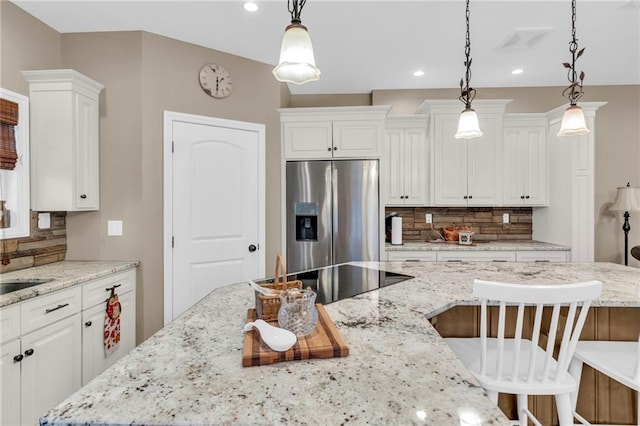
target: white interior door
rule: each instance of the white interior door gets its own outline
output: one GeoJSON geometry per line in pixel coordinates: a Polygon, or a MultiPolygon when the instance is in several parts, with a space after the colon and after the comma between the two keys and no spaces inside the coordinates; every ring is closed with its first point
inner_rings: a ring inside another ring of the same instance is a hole
{"type": "Polygon", "coordinates": [[[218,287],[264,276],[264,166],[264,126],[202,117],[183,118],[172,119],[171,132],[173,147],[170,182],[172,202],[170,208],[172,245],[170,278],[165,269],[165,323],[176,317],[218,287]],[[167,278],[172,282],[168,289],[167,278]]]}

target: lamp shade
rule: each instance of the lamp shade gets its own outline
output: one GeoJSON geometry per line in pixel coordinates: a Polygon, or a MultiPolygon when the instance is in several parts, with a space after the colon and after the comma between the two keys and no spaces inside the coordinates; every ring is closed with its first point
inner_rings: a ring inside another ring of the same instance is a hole
{"type": "Polygon", "coordinates": [[[458,128],[457,132],[454,137],[457,139],[470,139],[474,138],[481,137],[483,134],[479,127],[479,123],[477,115],[475,111],[470,108],[466,108],[461,114],[459,120],[458,128]]]}
{"type": "Polygon", "coordinates": [[[615,211],[626,211],[624,212],[640,211],[640,188],[636,188],[628,186],[623,187],[618,187],[616,197],[613,204],[608,210],[615,211]]]}
{"type": "Polygon", "coordinates": [[[274,68],[273,73],[275,77],[278,81],[294,83],[295,84],[303,84],[310,81],[314,81],[319,80],[320,70],[316,67],[313,48],[309,34],[306,27],[293,21],[286,29],[282,40],[279,64],[274,68]]]}
{"type": "Polygon", "coordinates": [[[570,105],[564,113],[563,116],[560,130],[557,134],[557,136],[575,136],[588,134],[591,131],[586,127],[586,123],[583,111],[578,105],[570,105]]]}

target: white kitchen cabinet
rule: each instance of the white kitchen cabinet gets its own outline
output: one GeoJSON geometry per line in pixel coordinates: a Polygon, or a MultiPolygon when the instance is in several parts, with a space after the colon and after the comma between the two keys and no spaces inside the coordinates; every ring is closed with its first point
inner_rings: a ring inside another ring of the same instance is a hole
{"type": "Polygon", "coordinates": [[[81,348],[80,319],[80,292],[80,288],[70,288],[32,299],[0,310],[0,316],[3,324],[7,318],[12,325],[11,341],[4,336],[0,345],[0,352],[2,356],[2,395],[0,401],[0,408],[2,424],[34,424],[48,410],[63,400],[80,387],[81,370],[80,366],[81,348]],[[5,377],[12,386],[10,391],[5,390],[5,377]]]}
{"type": "Polygon", "coordinates": [[[384,119],[390,106],[368,106],[364,107],[299,108],[280,109],[283,155],[285,160],[298,160],[344,158],[376,158],[380,156],[380,151],[384,134],[384,119]]]}
{"type": "Polygon", "coordinates": [[[569,251],[518,251],[516,254],[516,261],[521,262],[567,262],[568,260],[569,251]]]}
{"type": "Polygon", "coordinates": [[[16,357],[23,356],[21,353],[20,339],[16,339],[7,343],[0,343],[0,424],[5,425],[20,425],[21,375],[20,362],[15,360],[16,357]]]}
{"type": "Polygon", "coordinates": [[[388,119],[380,166],[381,170],[381,191],[384,205],[394,206],[409,205],[427,205],[428,195],[427,176],[428,164],[426,128],[427,124],[426,117],[421,116],[410,119],[388,119]]]}
{"type": "Polygon", "coordinates": [[[442,262],[516,262],[516,252],[503,250],[499,251],[493,251],[455,250],[449,251],[437,251],[437,261],[442,262]]]}
{"type": "Polygon", "coordinates": [[[504,137],[504,191],[503,204],[507,206],[548,206],[548,160],[546,135],[547,131],[546,119],[533,117],[530,118],[526,115],[515,114],[505,118],[504,137]]]}
{"type": "Polygon", "coordinates": [[[434,206],[497,206],[501,205],[502,185],[502,115],[479,115],[480,126],[483,132],[483,137],[467,140],[454,138],[457,130],[459,115],[449,114],[437,114],[434,120],[434,129],[435,133],[434,144],[434,206]]]}
{"type": "Polygon", "coordinates": [[[22,72],[29,84],[31,122],[31,209],[37,211],[71,211],[98,210],[100,198],[99,189],[99,94],[104,86],[73,70],[37,70],[22,72]]]}
{"type": "Polygon", "coordinates": [[[135,347],[136,313],[135,268],[92,280],[86,283],[33,298],[0,309],[0,373],[2,377],[0,385],[0,425],[35,424],[41,416],[135,347]],[[115,284],[121,305],[121,340],[119,348],[105,358],[103,346],[103,330],[107,297],[115,284]],[[93,323],[86,327],[88,321],[93,323]]]}
{"type": "Polygon", "coordinates": [[[41,416],[81,387],[81,344],[80,313],[71,316],[53,323],[48,326],[22,336],[21,340],[22,352],[25,356],[21,362],[21,424],[35,424],[41,416]]]}
{"type": "Polygon", "coordinates": [[[86,384],[96,376],[132,350],[135,346],[136,319],[135,314],[136,295],[135,290],[135,271],[131,270],[88,283],[83,286],[82,337],[82,385],[86,384]],[[115,285],[120,286],[115,289],[121,306],[121,340],[118,348],[108,355],[105,354],[103,333],[105,319],[106,301],[110,294],[110,288],[115,285]]]}
{"type": "Polygon", "coordinates": [[[401,251],[387,251],[387,261],[430,261],[434,262],[437,261],[436,251],[420,251],[416,250],[408,251],[403,250],[401,251]]]}

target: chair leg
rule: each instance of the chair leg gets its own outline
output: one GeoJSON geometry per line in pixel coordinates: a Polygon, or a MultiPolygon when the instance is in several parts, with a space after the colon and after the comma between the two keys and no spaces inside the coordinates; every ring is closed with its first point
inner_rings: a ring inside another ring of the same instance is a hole
{"type": "Polygon", "coordinates": [[[576,391],[571,393],[571,408],[574,412],[576,410],[578,394],[581,378],[583,367],[583,362],[578,359],[574,357],[571,362],[569,368],[569,374],[576,380],[577,384],[576,391]]]}
{"type": "Polygon", "coordinates": [[[555,395],[559,425],[562,426],[573,425],[573,411],[571,407],[571,396],[568,392],[564,394],[559,394],[555,395]]]}
{"type": "Polygon", "coordinates": [[[528,422],[527,421],[528,417],[524,410],[528,410],[528,395],[524,394],[517,394],[517,403],[518,417],[520,426],[527,426],[528,422]]]}

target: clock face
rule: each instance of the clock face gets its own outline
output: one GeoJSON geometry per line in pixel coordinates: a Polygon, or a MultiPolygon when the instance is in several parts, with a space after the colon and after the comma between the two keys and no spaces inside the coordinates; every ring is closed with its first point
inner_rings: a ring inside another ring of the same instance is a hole
{"type": "Polygon", "coordinates": [[[231,94],[233,87],[233,83],[229,73],[223,66],[216,64],[206,64],[201,70],[199,76],[200,84],[203,90],[212,97],[223,98],[231,94]]]}

